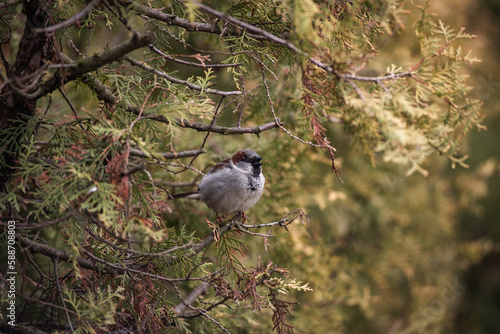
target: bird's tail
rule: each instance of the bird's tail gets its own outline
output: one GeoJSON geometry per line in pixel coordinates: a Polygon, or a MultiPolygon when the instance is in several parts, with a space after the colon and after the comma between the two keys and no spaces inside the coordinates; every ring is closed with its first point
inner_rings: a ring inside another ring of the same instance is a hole
{"type": "Polygon", "coordinates": [[[186,198],[199,200],[200,198],[198,191],[190,191],[192,192],[187,192],[175,194],[170,194],[171,198],[169,199],[175,199],[186,198]]]}

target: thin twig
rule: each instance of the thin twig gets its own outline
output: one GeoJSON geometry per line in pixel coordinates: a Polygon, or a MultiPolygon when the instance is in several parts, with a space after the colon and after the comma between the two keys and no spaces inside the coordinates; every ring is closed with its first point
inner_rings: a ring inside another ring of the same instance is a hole
{"type": "Polygon", "coordinates": [[[282,130],[288,135],[304,144],[306,144],[314,147],[323,148],[323,146],[306,141],[293,134],[287,129],[285,128],[279,120],[274,109],[274,105],[273,101],[271,97],[269,88],[267,84],[267,81],[264,69],[262,67],[261,69],[261,73],[263,78],[263,82],[266,92],[269,103],[270,104],[271,112],[275,120],[277,126],[282,130]]]}
{"type": "Polygon", "coordinates": [[[240,231],[247,234],[254,236],[257,236],[265,238],[275,237],[275,235],[271,235],[270,232],[270,231],[266,234],[258,233],[249,231],[241,227],[246,227],[243,225],[236,225],[236,228],[240,231]]]}
{"type": "Polygon", "coordinates": [[[348,80],[346,79],[361,81],[380,82],[380,81],[396,79],[404,77],[407,77],[412,75],[412,71],[406,71],[404,72],[398,73],[394,73],[387,75],[383,76],[371,77],[362,76],[345,74],[338,75],[342,78],[348,80]]]}
{"type": "Polygon", "coordinates": [[[387,87],[383,82],[384,81],[378,81],[377,83],[379,84],[389,97],[390,98],[394,97],[393,96],[392,94],[387,87]]]}
{"type": "MultiPolygon", "coordinates": [[[[58,90],[63,97],[65,101],[66,101],[73,113],[75,117],[75,119],[77,119],[79,118],[76,110],[72,103],[65,93],[64,90],[59,87],[58,90]]],[[[79,127],[83,130],[85,130],[83,125],[80,123],[79,122],[79,127]]]]}
{"type": "Polygon", "coordinates": [[[216,64],[200,64],[186,61],[178,59],[166,54],[154,46],[150,45],[150,49],[160,55],[161,57],[174,62],[184,65],[197,67],[206,68],[218,68],[233,67],[237,67],[243,65],[243,63],[227,64],[218,63],[216,64]]]}
{"type": "MultiPolygon", "coordinates": [[[[72,214],[67,214],[55,220],[42,223],[34,224],[17,224],[16,226],[16,230],[30,230],[39,229],[55,225],[62,222],[66,220],[72,216],[72,214]]],[[[0,223],[1,226],[7,226],[7,223],[1,222],[0,223]]]]}
{"type": "Polygon", "coordinates": [[[56,257],[52,259],[54,264],[54,270],[56,285],[58,289],[58,291],[60,295],[61,300],[66,316],[71,332],[74,332],[74,330],[68,310],[65,301],[61,287],[59,282],[58,271],[59,270],[58,266],[59,258],[56,257]]]}
{"type": "Polygon", "coordinates": [[[194,311],[198,312],[209,320],[215,324],[220,328],[226,333],[231,334],[231,332],[227,329],[219,322],[210,316],[205,309],[201,308],[196,308],[191,305],[191,304],[186,302],[182,297],[178,288],[175,283],[173,286],[179,299],[181,300],[182,304],[188,307],[194,311]]]}
{"type": "Polygon", "coordinates": [[[276,127],[280,127],[283,123],[276,117],[274,122],[266,123],[258,126],[252,127],[232,127],[212,126],[200,123],[192,122],[185,120],[179,120],[178,125],[185,127],[194,129],[198,131],[208,131],[225,135],[240,134],[245,134],[249,133],[258,135],[262,132],[272,129],[276,127]]]}
{"type": "MultiPolygon", "coordinates": [[[[133,9],[143,16],[150,18],[156,19],[170,25],[181,27],[189,31],[194,31],[211,33],[219,35],[226,33],[232,35],[241,36],[242,32],[238,29],[231,29],[229,32],[227,29],[223,29],[215,23],[215,24],[204,22],[193,22],[187,19],[178,17],[172,14],[164,13],[163,11],[154,9],[150,7],[128,0],[120,0],[118,1],[122,6],[126,7],[130,6],[131,7],[126,9],[133,9]]],[[[246,32],[245,35],[255,40],[268,40],[266,36],[257,35],[246,32]]]]}
{"type": "Polygon", "coordinates": [[[137,149],[132,149],[131,147],[130,151],[130,155],[145,158],[158,157],[162,156],[161,157],[165,159],[175,159],[189,157],[198,156],[198,155],[206,153],[206,151],[204,150],[192,150],[176,152],[156,153],[151,153],[142,151],[137,149]]]}
{"type": "Polygon", "coordinates": [[[278,221],[268,223],[256,224],[249,225],[247,224],[241,224],[241,226],[248,229],[249,228],[260,228],[276,226],[276,225],[281,226],[287,225],[290,223],[288,218],[284,218],[278,221]]]}
{"type": "Polygon", "coordinates": [[[345,79],[355,90],[359,96],[362,102],[365,103],[366,103],[366,99],[361,89],[350,79],[345,79]]]}
{"type": "Polygon", "coordinates": [[[205,92],[211,94],[226,96],[231,95],[239,95],[243,93],[239,91],[222,91],[214,89],[206,88],[196,85],[187,81],[176,78],[169,75],[163,72],[149,66],[144,63],[133,58],[129,56],[125,56],[124,59],[131,63],[132,65],[140,67],[145,70],[164,78],[173,83],[180,84],[188,87],[192,89],[205,92]]]}

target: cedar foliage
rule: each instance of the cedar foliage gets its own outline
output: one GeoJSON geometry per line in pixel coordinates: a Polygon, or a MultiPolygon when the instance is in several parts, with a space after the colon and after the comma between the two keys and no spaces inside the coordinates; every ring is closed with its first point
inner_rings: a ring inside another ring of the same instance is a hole
{"type": "Polygon", "coordinates": [[[372,328],[386,329],[401,318],[405,334],[437,326],[443,317],[420,317],[417,310],[437,296],[425,288],[434,265],[452,261],[456,253],[433,260],[420,240],[413,239],[433,227],[436,235],[425,242],[434,251],[442,240],[453,240],[449,223],[455,214],[436,204],[437,209],[410,220],[397,209],[403,207],[412,212],[443,199],[437,194],[446,186],[435,177],[433,186],[411,173],[429,174],[425,165],[433,152],[447,157],[451,164],[466,165],[459,151],[461,139],[474,127],[481,127],[480,101],[471,97],[462,65],[478,61],[458,43],[473,36],[447,26],[422,7],[400,1],[223,1],[200,3],[193,1],[47,1],[4,4],[2,10],[2,136],[2,221],[17,220],[18,264],[24,274],[19,282],[18,323],[44,331],[74,331],[78,333],[119,331],[164,333],[253,332],[330,332],[349,329],[356,313],[372,328]],[[251,147],[265,157],[266,190],[263,199],[249,214],[251,220],[243,223],[237,215],[219,227],[203,204],[170,200],[172,193],[195,188],[204,170],[243,147],[251,147]],[[407,63],[386,63],[384,44],[401,30],[409,11],[420,16],[412,27],[420,48],[407,63]],[[380,160],[405,167],[406,179],[397,167],[367,171],[366,160],[348,159],[346,144],[350,140],[375,162],[380,160]],[[347,232],[332,236],[327,222],[330,213],[347,232]],[[381,194],[369,190],[378,186],[396,207],[380,201],[381,194]],[[421,193],[415,200],[397,195],[409,189],[421,193]],[[381,302],[381,295],[397,295],[392,305],[381,302]],[[304,209],[321,210],[312,221],[304,209]],[[348,182],[342,191],[332,190],[341,185],[342,172],[348,182]],[[320,319],[316,329],[308,319],[320,319]],[[399,175],[388,181],[387,172],[399,175]],[[416,264],[412,254],[422,255],[416,264]]]}

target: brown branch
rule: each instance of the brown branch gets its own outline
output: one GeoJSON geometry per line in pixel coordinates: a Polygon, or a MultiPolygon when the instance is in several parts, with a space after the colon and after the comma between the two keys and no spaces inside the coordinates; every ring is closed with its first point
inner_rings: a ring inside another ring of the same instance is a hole
{"type": "Polygon", "coordinates": [[[183,127],[190,128],[194,129],[200,132],[204,131],[208,131],[225,135],[242,134],[248,133],[257,135],[265,131],[278,127],[283,124],[279,119],[275,121],[263,124],[258,126],[252,127],[225,127],[205,124],[183,120],[178,120],[177,124],[183,127]]]}
{"type": "Polygon", "coordinates": [[[223,31],[219,27],[213,24],[196,22],[191,22],[186,19],[177,17],[176,15],[165,13],[163,11],[157,10],[142,4],[129,0],[119,0],[118,2],[123,6],[136,11],[140,14],[166,23],[170,25],[181,27],[189,31],[198,31],[212,33],[219,34],[223,31]]]}
{"type": "MultiPolygon", "coordinates": [[[[164,22],[169,25],[181,27],[189,31],[193,31],[210,33],[220,35],[223,33],[226,34],[240,36],[242,32],[237,29],[224,29],[215,24],[200,22],[192,22],[186,19],[177,17],[176,15],[166,13],[138,3],[130,0],[119,0],[119,3],[123,6],[136,11],[140,14],[149,18],[152,18],[164,22]]],[[[269,40],[265,36],[246,33],[247,36],[256,40],[269,40]]]]}
{"type": "Polygon", "coordinates": [[[193,150],[177,152],[155,153],[150,153],[142,151],[137,149],[133,149],[131,148],[129,152],[131,156],[135,156],[139,157],[148,158],[155,156],[160,156],[164,158],[165,159],[173,159],[189,157],[198,156],[198,155],[206,153],[206,151],[202,150],[193,150]]]}
{"type": "MultiPolygon", "coordinates": [[[[209,131],[215,133],[227,135],[232,134],[244,134],[249,133],[258,135],[263,132],[282,125],[279,119],[276,118],[276,121],[267,123],[253,127],[226,127],[210,125],[178,119],[174,122],[179,126],[186,128],[191,128],[201,132],[209,131]]],[[[84,76],[82,81],[90,87],[96,94],[99,99],[102,100],[111,106],[113,106],[119,102],[118,98],[111,92],[109,88],[96,78],[89,74],[84,76]]],[[[124,105],[125,110],[138,115],[140,114],[140,108],[130,104],[124,105]]],[[[146,117],[167,124],[171,123],[166,117],[159,115],[156,116],[146,117]]]]}
{"type": "MultiPolygon", "coordinates": [[[[173,252],[190,249],[193,244],[191,240],[187,243],[179,246],[175,246],[171,247],[164,251],[151,253],[138,251],[134,249],[130,248],[124,248],[112,242],[107,240],[92,232],[88,227],[84,229],[95,239],[113,248],[122,253],[128,254],[132,254],[147,257],[163,257],[173,252]]],[[[143,265],[139,265],[139,267],[143,267],[143,265]]]]}
{"type": "MultiPolygon", "coordinates": [[[[81,250],[93,260],[82,258],[47,245],[41,244],[16,233],[16,238],[20,243],[22,245],[33,252],[45,255],[52,259],[56,259],[67,262],[71,261],[74,258],[78,265],[83,268],[95,271],[103,271],[108,274],[119,275],[129,272],[134,273],[164,281],[170,282],[187,281],[187,280],[192,281],[201,280],[201,278],[183,278],[173,279],[141,271],[148,264],[142,264],[136,265],[132,268],[127,267],[111,263],[94,255],[90,252],[84,249],[81,250]],[[104,266],[97,266],[96,262],[104,266]]],[[[191,256],[201,251],[205,247],[209,246],[213,241],[213,234],[212,238],[206,237],[204,241],[194,245],[193,248],[194,252],[191,256]]],[[[165,259],[169,265],[173,263],[179,258],[175,257],[165,259]]]]}
{"type": "Polygon", "coordinates": [[[236,225],[236,228],[240,231],[247,234],[254,236],[258,236],[266,239],[267,238],[273,238],[276,236],[269,233],[272,231],[270,229],[267,234],[258,233],[249,231],[244,228],[243,227],[242,229],[243,225],[236,225]]]}
{"type": "Polygon", "coordinates": [[[107,49],[101,53],[81,60],[73,64],[73,66],[58,70],[52,78],[43,83],[37,91],[35,96],[40,97],[50,93],[66,83],[75,79],[85,74],[96,70],[103,66],[118,60],[120,59],[130,52],[153,43],[156,41],[156,34],[149,32],[142,34],[134,31],[132,38],[114,47],[107,49]]]}
{"type": "MultiPolygon", "coordinates": [[[[25,237],[18,233],[16,233],[16,240],[18,240],[22,246],[33,252],[45,255],[53,259],[57,258],[57,259],[68,262],[74,257],[74,255],[40,243],[36,242],[25,237]]],[[[76,257],[75,260],[80,267],[87,269],[95,270],[96,268],[95,262],[80,257],[76,257]]]]}

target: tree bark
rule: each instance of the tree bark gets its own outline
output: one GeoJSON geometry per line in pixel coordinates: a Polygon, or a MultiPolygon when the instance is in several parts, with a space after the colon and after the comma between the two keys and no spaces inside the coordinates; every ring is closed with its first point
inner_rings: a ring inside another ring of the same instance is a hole
{"type": "Polygon", "coordinates": [[[43,77],[44,67],[48,62],[56,61],[58,57],[55,47],[54,33],[35,33],[33,29],[51,25],[53,21],[49,14],[49,8],[54,0],[46,0],[36,1],[24,0],[22,13],[26,15],[26,20],[24,32],[20,41],[14,65],[4,63],[6,73],[5,84],[0,92],[0,130],[2,134],[0,150],[0,189],[4,190],[17,160],[19,143],[28,121],[35,113],[37,99],[29,97],[37,88],[43,77]]]}

